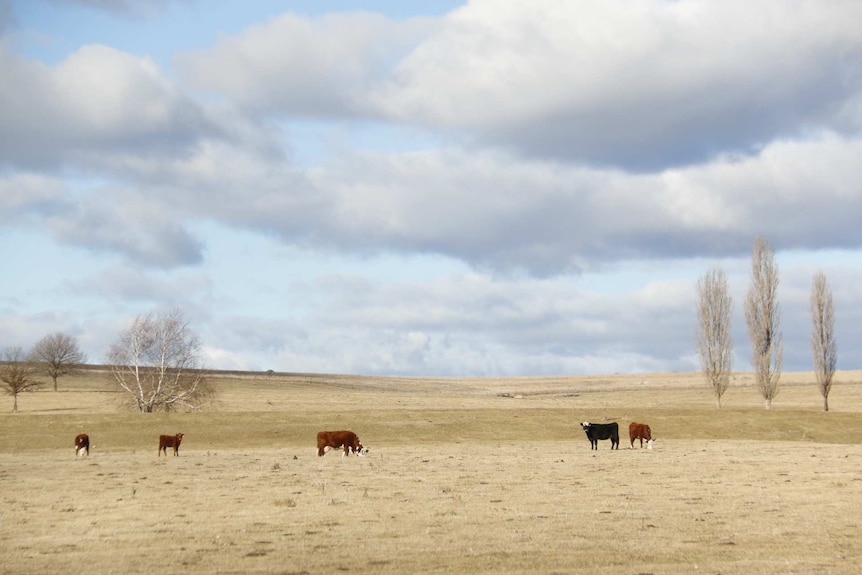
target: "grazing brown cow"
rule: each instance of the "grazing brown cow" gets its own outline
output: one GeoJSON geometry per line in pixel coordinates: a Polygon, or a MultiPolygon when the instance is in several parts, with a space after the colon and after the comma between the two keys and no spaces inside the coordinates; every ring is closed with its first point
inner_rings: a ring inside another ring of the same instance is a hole
{"type": "Polygon", "coordinates": [[[324,456],[329,449],[335,449],[343,447],[343,452],[342,457],[349,455],[351,451],[358,456],[366,454],[368,450],[363,447],[358,437],[354,432],[347,430],[339,431],[322,431],[317,434],[317,442],[318,456],[324,456]]]}
{"type": "Polygon", "coordinates": [[[76,457],[85,455],[83,454],[89,455],[89,451],[90,445],[89,436],[84,433],[80,433],[75,438],[75,445],[76,457]]]}
{"type": "Polygon", "coordinates": [[[178,433],[174,436],[164,435],[160,435],[159,442],[159,457],[163,451],[167,457],[167,448],[171,447],[175,456],[178,456],[178,450],[184,435],[183,433],[178,433]]]}
{"type": "Polygon", "coordinates": [[[632,449],[635,439],[639,439],[641,448],[645,439],[647,442],[647,448],[651,450],[653,443],[653,439],[651,435],[651,430],[649,425],[640,423],[632,422],[629,428],[631,447],[632,449]]]}

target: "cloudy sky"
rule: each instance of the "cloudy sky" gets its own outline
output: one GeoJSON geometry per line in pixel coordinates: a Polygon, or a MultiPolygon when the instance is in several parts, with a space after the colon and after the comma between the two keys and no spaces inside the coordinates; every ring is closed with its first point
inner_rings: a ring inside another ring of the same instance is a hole
{"type": "Polygon", "coordinates": [[[696,370],[696,283],[713,266],[727,272],[734,301],[735,368],[750,371],[750,354],[742,307],[750,279],[750,252],[758,235],[773,245],[779,270],[785,371],[811,369],[809,298],[813,273],[825,272],[835,299],[840,369],[862,369],[862,4],[857,0],[542,0],[405,1],[0,0],[0,348],[31,345],[51,331],[75,335],[94,364],[137,314],[180,307],[203,342],[205,363],[211,368],[410,375],[535,375],[696,370]]]}

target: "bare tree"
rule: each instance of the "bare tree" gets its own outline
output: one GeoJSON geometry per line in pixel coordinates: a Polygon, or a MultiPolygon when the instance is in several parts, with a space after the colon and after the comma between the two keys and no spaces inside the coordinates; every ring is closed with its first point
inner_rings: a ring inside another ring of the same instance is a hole
{"type": "Polygon", "coordinates": [[[42,385],[42,382],[35,379],[35,368],[28,360],[21,347],[7,348],[4,352],[4,360],[0,365],[0,379],[6,386],[6,392],[14,397],[13,408],[13,412],[18,412],[18,395],[23,392],[31,391],[42,385]]]}
{"type": "Polygon", "coordinates": [[[756,383],[765,401],[765,408],[770,410],[772,401],[778,395],[783,352],[782,337],[779,330],[780,316],[777,294],[779,275],[772,247],[764,238],[758,236],[752,252],[752,280],[745,306],[745,315],[752,348],[752,360],[756,383]]]}
{"type": "Polygon", "coordinates": [[[810,301],[812,322],[813,326],[811,340],[814,368],[819,388],[824,400],[824,411],[829,411],[828,398],[837,364],[837,349],[834,331],[834,312],[833,297],[825,276],[822,272],[817,272],[813,279],[810,301]]]}
{"type": "Polygon", "coordinates": [[[86,362],[86,356],[81,350],[76,339],[68,334],[57,332],[46,336],[36,343],[31,353],[31,361],[42,364],[46,373],[52,378],[55,392],[58,388],[57,381],[59,377],[73,373],[78,367],[86,362]]]}
{"type": "Polygon", "coordinates": [[[721,399],[728,387],[733,361],[733,345],[731,335],[731,318],[733,302],[728,290],[728,284],[725,274],[721,269],[712,268],[698,281],[698,316],[699,320],[698,347],[702,369],[716,397],[716,407],[721,408],[721,399]]]}
{"type": "Polygon", "coordinates": [[[141,412],[172,411],[180,408],[193,410],[198,409],[213,399],[215,391],[207,379],[200,360],[200,340],[188,324],[180,310],[175,309],[159,315],[150,314],[139,315],[110,348],[107,355],[107,361],[119,386],[129,394],[135,407],[141,412]]]}

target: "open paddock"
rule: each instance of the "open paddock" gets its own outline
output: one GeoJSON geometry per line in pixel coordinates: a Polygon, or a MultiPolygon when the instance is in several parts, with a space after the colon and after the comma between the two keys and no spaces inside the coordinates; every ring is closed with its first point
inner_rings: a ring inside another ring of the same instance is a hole
{"type": "Polygon", "coordinates": [[[784,388],[769,412],[744,384],[731,389],[720,412],[697,377],[634,377],[545,380],[451,380],[441,389],[432,381],[351,378],[221,377],[221,404],[210,412],[141,415],[116,411],[116,395],[106,382],[92,376],[70,381],[60,392],[42,391],[21,397],[21,413],[0,416],[0,573],[530,573],[856,573],[862,561],[862,386],[853,371],[834,387],[830,413],[823,413],[817,390],[802,381],[784,388]],[[657,439],[654,449],[629,449],[626,432],[616,452],[603,440],[593,452],[577,422],[606,419],[649,422],[657,439]],[[316,456],[315,435],[320,429],[354,429],[371,452],[367,457],[316,456]],[[185,432],[179,457],[157,458],[158,434],[185,432]],[[81,430],[91,434],[91,456],[75,458],[72,440],[81,430]]]}

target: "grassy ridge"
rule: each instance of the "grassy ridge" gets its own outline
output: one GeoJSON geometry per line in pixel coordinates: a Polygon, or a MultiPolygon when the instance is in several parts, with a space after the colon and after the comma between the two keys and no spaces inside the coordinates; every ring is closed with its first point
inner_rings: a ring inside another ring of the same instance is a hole
{"type": "MultiPolygon", "coordinates": [[[[72,449],[72,437],[82,431],[90,433],[95,450],[156,450],[158,434],[186,433],[183,450],[206,450],[313,446],[316,432],[323,429],[348,428],[357,430],[365,445],[425,445],[443,443],[475,442],[495,444],[517,441],[564,441],[587,442],[577,422],[584,420],[602,421],[602,411],[543,408],[512,408],[503,410],[489,408],[457,410],[420,410],[320,411],[312,413],[263,412],[168,414],[23,415],[0,417],[0,451],[13,452],[26,445],[28,450],[72,449]]],[[[619,421],[623,446],[627,446],[627,426],[630,420],[649,421],[659,441],[676,439],[786,441],[807,441],[825,443],[859,443],[862,436],[862,419],[856,413],[828,413],[800,410],[721,409],[652,409],[647,413],[632,412],[629,419],[619,421]]],[[[609,444],[603,441],[599,447],[606,448],[609,444]]]]}
{"type": "Polygon", "coordinates": [[[736,377],[743,384],[728,392],[725,407],[717,411],[698,374],[663,374],[544,378],[379,378],[358,376],[227,374],[213,376],[220,389],[220,402],[207,411],[197,413],[139,414],[120,408],[123,397],[106,370],[94,368],[61,380],[60,392],[44,391],[22,394],[19,413],[0,412],[0,451],[72,449],[72,437],[83,430],[91,435],[95,450],[156,450],[158,434],[185,432],[183,449],[216,450],[223,448],[269,448],[313,446],[317,430],[345,428],[354,429],[368,446],[383,445],[478,442],[491,444],[518,441],[585,441],[579,421],[619,421],[625,446],[629,421],[649,422],[658,440],[691,439],[811,441],[825,443],[862,443],[862,386],[858,372],[846,372],[833,392],[835,411],[823,413],[810,374],[791,374],[772,410],[766,412],[744,374],[736,377]]]}

